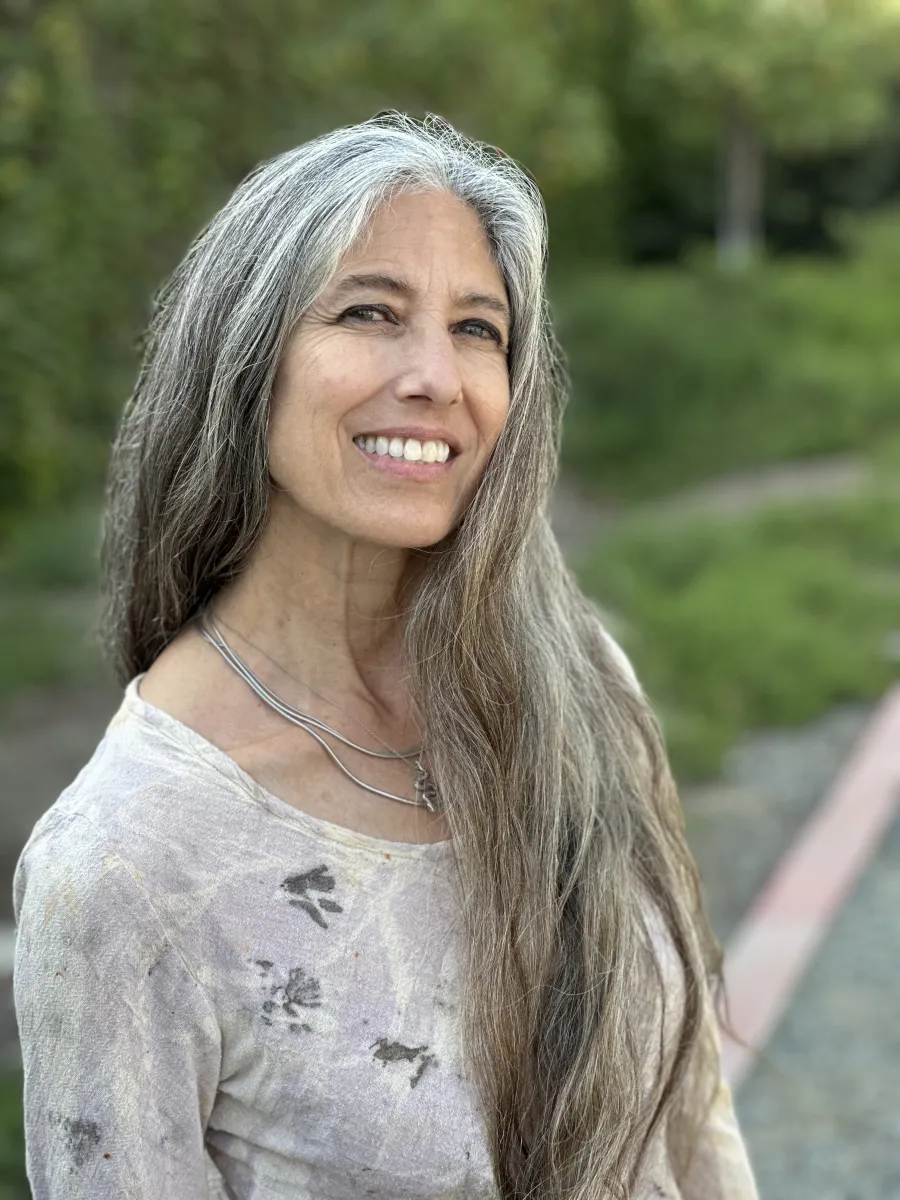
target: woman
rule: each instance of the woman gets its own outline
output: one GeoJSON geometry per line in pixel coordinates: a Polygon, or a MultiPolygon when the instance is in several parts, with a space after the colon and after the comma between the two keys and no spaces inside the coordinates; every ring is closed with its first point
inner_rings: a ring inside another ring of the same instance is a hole
{"type": "Polygon", "coordinates": [[[626,662],[568,572],[547,521],[565,395],[544,297],[545,215],[537,189],[512,161],[432,118],[422,124],[391,112],[308,143],[254,171],[200,236],[159,300],[142,373],[114,444],[103,546],[107,643],[126,694],[92,759],[36,826],[16,868],[16,1001],[23,1047],[28,1168],[36,1200],[411,1197],[747,1199],[757,1194],[721,1071],[712,1003],[720,968],[656,722],[626,662]]]}

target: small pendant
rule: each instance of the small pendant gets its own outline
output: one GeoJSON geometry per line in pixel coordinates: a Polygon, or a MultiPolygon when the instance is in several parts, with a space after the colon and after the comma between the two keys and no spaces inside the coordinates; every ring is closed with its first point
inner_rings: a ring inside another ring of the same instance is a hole
{"type": "Polygon", "coordinates": [[[431,813],[438,812],[439,796],[435,783],[430,779],[428,771],[421,764],[417,762],[418,772],[414,786],[417,794],[421,796],[424,805],[431,813]]]}

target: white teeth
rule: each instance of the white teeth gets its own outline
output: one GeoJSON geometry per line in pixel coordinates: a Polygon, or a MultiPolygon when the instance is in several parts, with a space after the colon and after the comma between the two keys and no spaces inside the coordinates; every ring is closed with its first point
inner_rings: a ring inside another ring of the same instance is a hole
{"type": "Polygon", "coordinates": [[[431,463],[445,463],[450,455],[450,448],[447,443],[439,440],[430,440],[422,442],[415,438],[388,437],[381,435],[359,435],[352,440],[362,449],[371,454],[384,456],[389,455],[394,458],[412,462],[421,461],[431,463]]]}

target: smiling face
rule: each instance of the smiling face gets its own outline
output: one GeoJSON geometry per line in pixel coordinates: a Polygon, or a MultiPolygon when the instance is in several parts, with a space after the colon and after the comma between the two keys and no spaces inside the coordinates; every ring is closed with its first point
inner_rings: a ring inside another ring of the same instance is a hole
{"type": "Polygon", "coordinates": [[[447,192],[401,195],[377,211],[361,244],[345,258],[327,287],[294,330],[277,374],[270,417],[269,470],[287,502],[340,534],[377,545],[408,548],[432,545],[447,535],[470,499],[506,419],[510,401],[507,355],[510,323],[507,292],[475,211],[447,192]]]}

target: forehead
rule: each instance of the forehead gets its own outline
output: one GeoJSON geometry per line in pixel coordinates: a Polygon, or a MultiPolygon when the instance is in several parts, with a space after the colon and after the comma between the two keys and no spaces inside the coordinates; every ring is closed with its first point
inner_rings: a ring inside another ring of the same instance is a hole
{"type": "Polygon", "coordinates": [[[472,282],[489,283],[505,292],[505,288],[480,217],[469,205],[450,193],[430,191],[419,193],[404,193],[383,202],[377,207],[362,236],[344,257],[336,274],[336,280],[364,264],[371,266],[393,264],[402,265],[407,272],[417,270],[432,272],[437,269],[456,277],[473,276],[472,282]]]}

